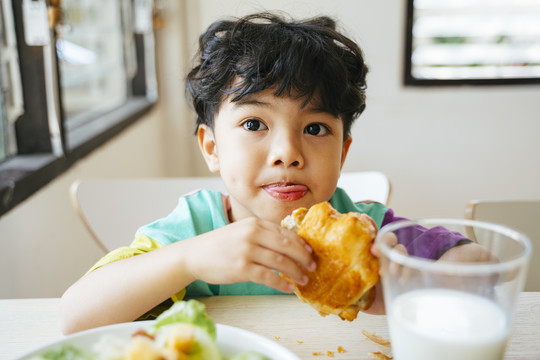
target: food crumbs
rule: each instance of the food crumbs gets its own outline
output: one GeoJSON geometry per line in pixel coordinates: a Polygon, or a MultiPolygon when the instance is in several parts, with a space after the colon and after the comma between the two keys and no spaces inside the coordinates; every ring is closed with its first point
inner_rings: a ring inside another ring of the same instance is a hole
{"type": "Polygon", "coordinates": [[[381,337],[375,333],[371,333],[365,330],[363,330],[361,331],[364,336],[370,340],[380,345],[386,346],[390,346],[390,340],[386,339],[385,339],[381,337]]]}
{"type": "Polygon", "coordinates": [[[331,351],[327,351],[327,357],[334,357],[334,353],[331,351]]]}
{"type": "Polygon", "coordinates": [[[312,355],[314,356],[318,356],[322,355],[322,352],[313,352],[312,355]]]}
{"type": "Polygon", "coordinates": [[[338,346],[337,351],[339,353],[343,353],[347,351],[342,347],[342,346],[338,346]]]}
{"type": "Polygon", "coordinates": [[[300,340],[296,340],[296,341],[298,344],[302,344],[304,342],[300,340]]]}
{"type": "Polygon", "coordinates": [[[368,353],[368,357],[371,359],[380,360],[392,360],[393,358],[386,355],[381,352],[371,352],[373,353],[368,353]]]}
{"type": "Polygon", "coordinates": [[[278,336],[274,336],[275,340],[280,340],[280,337],[278,336]]]}

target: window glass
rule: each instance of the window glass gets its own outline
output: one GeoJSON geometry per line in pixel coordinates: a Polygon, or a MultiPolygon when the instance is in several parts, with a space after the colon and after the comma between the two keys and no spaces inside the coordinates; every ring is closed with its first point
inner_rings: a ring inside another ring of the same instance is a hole
{"type": "Polygon", "coordinates": [[[3,97],[4,97],[4,87],[3,80],[5,76],[4,73],[4,61],[3,57],[5,45],[4,35],[5,31],[4,28],[3,11],[0,5],[0,161],[4,160],[7,156],[7,150],[6,146],[8,141],[6,137],[7,133],[6,131],[7,119],[5,113],[5,109],[3,97]]]}
{"type": "Polygon", "coordinates": [[[61,101],[65,120],[64,125],[67,132],[91,120],[101,114],[122,105],[131,95],[129,83],[130,75],[126,65],[127,55],[124,44],[126,18],[123,10],[125,1],[117,0],[62,0],[63,20],[61,25],[57,27],[58,37],[56,47],[60,73],[61,101]]]}
{"type": "Polygon", "coordinates": [[[410,63],[409,74],[412,78],[422,80],[455,80],[540,79],[540,0],[410,0],[408,21],[412,22],[408,28],[410,39],[408,53],[410,63]]]}
{"type": "Polygon", "coordinates": [[[3,96],[1,91],[0,94],[0,161],[4,160],[8,155],[8,151],[7,146],[8,143],[6,127],[7,125],[7,120],[5,114],[5,107],[3,103],[3,96]]]}
{"type": "Polygon", "coordinates": [[[0,0],[0,162],[15,154],[16,150],[16,142],[14,134],[13,124],[18,117],[22,112],[22,92],[18,61],[17,43],[15,33],[13,14],[10,1],[8,0],[0,0]]]}

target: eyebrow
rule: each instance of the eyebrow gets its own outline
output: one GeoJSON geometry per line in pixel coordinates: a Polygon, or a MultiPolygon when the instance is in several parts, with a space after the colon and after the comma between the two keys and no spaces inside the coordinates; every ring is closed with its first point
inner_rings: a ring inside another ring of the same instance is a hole
{"type": "Polygon", "coordinates": [[[243,97],[237,101],[236,101],[232,103],[236,106],[246,105],[265,106],[270,106],[269,102],[262,101],[255,98],[251,96],[245,96],[243,97]]]}

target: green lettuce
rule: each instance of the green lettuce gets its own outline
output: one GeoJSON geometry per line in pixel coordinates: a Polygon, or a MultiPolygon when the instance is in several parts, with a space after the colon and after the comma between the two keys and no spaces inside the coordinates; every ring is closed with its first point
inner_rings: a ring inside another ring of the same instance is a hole
{"type": "Polygon", "coordinates": [[[228,360],[272,360],[266,356],[256,352],[247,352],[245,353],[241,353],[229,358],[228,360]]]}
{"type": "Polygon", "coordinates": [[[187,301],[180,301],[175,303],[167,310],[158,316],[152,328],[155,333],[161,327],[175,323],[186,323],[198,326],[205,330],[210,336],[212,340],[216,340],[216,329],[214,321],[207,315],[205,305],[199,301],[191,299],[187,301]]]}
{"type": "Polygon", "coordinates": [[[92,356],[80,349],[68,344],[49,350],[44,353],[40,355],[39,359],[48,360],[92,360],[92,356]]]}

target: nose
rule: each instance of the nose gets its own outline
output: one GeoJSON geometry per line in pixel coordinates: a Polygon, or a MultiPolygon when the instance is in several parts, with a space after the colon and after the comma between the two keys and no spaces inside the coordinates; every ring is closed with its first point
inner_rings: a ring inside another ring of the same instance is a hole
{"type": "Polygon", "coordinates": [[[275,166],[296,167],[300,168],[304,166],[304,158],[302,154],[302,148],[301,141],[290,135],[282,135],[275,138],[272,144],[269,155],[269,162],[271,166],[275,166]]]}

